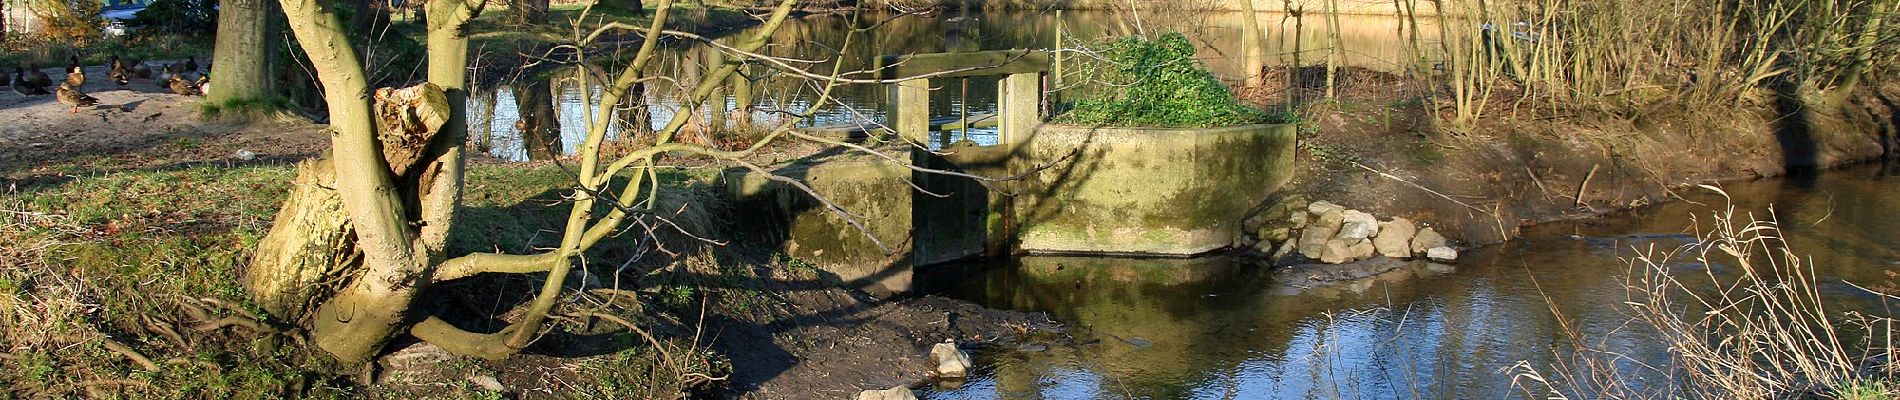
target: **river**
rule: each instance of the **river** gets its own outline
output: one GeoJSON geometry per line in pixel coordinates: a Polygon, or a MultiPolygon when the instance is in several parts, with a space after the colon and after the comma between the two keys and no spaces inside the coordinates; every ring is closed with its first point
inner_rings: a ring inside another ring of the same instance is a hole
{"type": "MultiPolygon", "coordinates": [[[[930,388],[929,399],[1126,398],[1500,398],[1524,395],[1512,382],[1521,362],[1549,375],[1560,358],[1575,354],[1576,342],[1551,309],[1560,310],[1588,348],[1624,354],[1648,365],[1666,365],[1668,353],[1625,310],[1630,260],[1644,249],[1673,250],[1697,242],[1697,221],[1705,230],[1727,201],[1710,191],[1685,189],[1688,199],[1595,219],[1532,226],[1520,240],[1468,251],[1453,265],[1418,263],[1375,277],[1318,286],[1254,261],[1222,256],[1187,260],[1050,257],[1028,257],[987,265],[945,267],[959,283],[938,293],[996,308],[1045,312],[1071,328],[1070,338],[1051,338],[1014,349],[980,352],[976,377],[958,386],[930,388]]],[[[1847,283],[1871,287],[1894,281],[1887,273],[1900,265],[1900,184],[1887,166],[1861,166],[1806,180],[1765,180],[1724,185],[1739,216],[1777,217],[1793,251],[1811,258],[1821,293],[1834,313],[1858,310],[1891,316],[1879,298],[1847,283]]],[[[1707,271],[1690,257],[1671,261],[1671,273],[1731,279],[1738,271],[1720,263],[1707,271]]],[[[1669,378],[1626,364],[1627,382],[1644,392],[1666,390],[1669,378]]]]}

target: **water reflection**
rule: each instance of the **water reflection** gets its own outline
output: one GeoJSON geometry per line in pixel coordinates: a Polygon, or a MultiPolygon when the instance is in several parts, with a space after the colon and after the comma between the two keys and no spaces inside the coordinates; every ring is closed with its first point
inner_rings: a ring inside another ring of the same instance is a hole
{"type": "MultiPolygon", "coordinates": [[[[1219,76],[1235,83],[1257,75],[1263,68],[1293,64],[1312,65],[1325,62],[1328,46],[1324,24],[1316,17],[1269,13],[1162,11],[1133,16],[1110,11],[990,12],[964,14],[955,11],[935,16],[902,18],[874,27],[842,55],[836,54],[852,24],[844,16],[813,16],[792,20],[770,36],[765,54],[829,61],[807,67],[813,71],[828,71],[839,62],[846,71],[871,69],[881,55],[920,53],[1068,47],[1104,38],[1142,32],[1181,31],[1196,41],[1200,59],[1219,76]]],[[[699,119],[688,125],[696,134],[711,137],[777,121],[787,112],[800,112],[813,108],[818,89],[804,81],[760,66],[750,66],[711,104],[693,115],[699,119]]],[[[1419,20],[1416,25],[1395,16],[1341,16],[1341,62],[1345,65],[1398,73],[1428,63],[1433,56],[1412,49],[1435,47],[1438,28],[1433,21],[1419,20]]],[[[636,111],[645,115],[619,117],[616,130],[632,127],[658,128],[672,121],[680,108],[681,87],[695,86],[708,68],[730,61],[705,46],[682,44],[668,48],[648,72],[678,81],[652,85],[632,96],[640,100],[615,109],[636,111]]],[[[521,117],[512,85],[477,90],[470,100],[472,136],[492,138],[489,154],[514,161],[530,158],[520,148],[500,145],[522,141],[521,130],[511,129],[521,117]]],[[[887,95],[882,85],[847,85],[834,92],[837,98],[806,125],[880,127],[887,95]]],[[[991,113],[996,110],[996,76],[967,79],[943,79],[933,82],[931,114],[937,117],[991,113]]],[[[584,133],[579,89],[556,75],[553,102],[561,137],[559,150],[571,153],[584,133]]],[[[930,143],[934,146],[968,139],[980,143],[995,143],[994,128],[940,133],[930,143]]],[[[1049,77],[1049,87],[1067,88],[1080,79],[1073,65],[1081,55],[1069,53],[1065,74],[1049,77]]],[[[752,31],[738,31],[726,37],[748,37],[752,31]]]]}
{"type": "MultiPolygon", "coordinates": [[[[1496,398],[1525,395],[1511,385],[1511,367],[1521,361],[1544,370],[1576,349],[1559,320],[1550,311],[1554,305],[1592,347],[1627,355],[1651,365],[1666,365],[1666,351],[1615,306],[1626,301],[1624,259],[1649,246],[1668,249],[1696,241],[1689,216],[1698,214],[1704,222],[1721,197],[1697,194],[1693,199],[1611,218],[1536,227],[1528,239],[1467,252],[1455,268],[1418,263],[1349,276],[1343,281],[1319,283],[1315,271],[1273,269],[1234,259],[1159,260],[1057,257],[1031,257],[985,269],[919,277],[919,281],[960,282],[942,293],[999,308],[1042,311],[1074,327],[1073,340],[1047,340],[1048,349],[980,353],[982,375],[961,387],[928,392],[932,399],[1049,398],[1496,398]]],[[[1891,279],[1884,273],[1900,262],[1900,214],[1894,205],[1900,189],[1883,179],[1882,168],[1869,167],[1823,176],[1812,186],[1788,186],[1775,181],[1730,185],[1738,212],[1766,218],[1771,204],[1796,252],[1810,254],[1832,312],[1867,311],[1890,315],[1878,299],[1846,284],[1874,285],[1891,279]]],[[[1637,391],[1667,391],[1670,381],[1658,372],[1625,366],[1637,391]]],[[[1704,274],[1702,265],[1683,259],[1671,267],[1680,273],[1704,274]]],[[[1719,264],[1707,273],[1730,278],[1740,271],[1719,264]]]]}

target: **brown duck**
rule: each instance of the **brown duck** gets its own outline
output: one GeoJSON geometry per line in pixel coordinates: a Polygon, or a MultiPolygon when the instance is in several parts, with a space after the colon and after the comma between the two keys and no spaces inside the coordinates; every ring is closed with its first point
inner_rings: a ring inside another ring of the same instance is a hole
{"type": "Polygon", "coordinates": [[[35,85],[28,81],[24,67],[16,66],[16,69],[9,83],[13,91],[23,96],[36,96],[50,94],[43,86],[35,85]]]}
{"type": "Polygon", "coordinates": [[[197,85],[192,82],[185,79],[180,75],[172,75],[169,80],[168,85],[170,90],[176,94],[190,96],[201,95],[197,85]]]}
{"type": "Polygon", "coordinates": [[[99,104],[97,99],[82,92],[68,84],[62,84],[57,88],[56,97],[59,102],[73,107],[71,113],[76,114],[81,107],[89,107],[99,104]]]}
{"type": "Polygon", "coordinates": [[[109,80],[122,87],[128,84],[132,73],[128,65],[117,55],[113,55],[107,64],[109,80]]]}
{"type": "Polygon", "coordinates": [[[67,67],[65,80],[62,84],[70,85],[74,88],[82,88],[86,81],[86,77],[82,66],[75,65],[67,67]]]}

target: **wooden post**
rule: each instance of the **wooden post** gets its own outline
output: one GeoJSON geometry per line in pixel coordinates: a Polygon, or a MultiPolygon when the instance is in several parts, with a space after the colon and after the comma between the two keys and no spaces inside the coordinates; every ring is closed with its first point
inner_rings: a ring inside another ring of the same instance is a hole
{"type": "Polygon", "coordinates": [[[1033,72],[1009,74],[999,83],[998,104],[998,141],[1000,145],[1013,146],[1027,143],[1041,117],[1041,110],[1038,103],[1040,95],[1040,74],[1033,72]]]}
{"type": "Polygon", "coordinates": [[[886,124],[897,136],[916,143],[927,143],[929,131],[929,79],[912,79],[899,82],[891,88],[891,98],[887,109],[886,124]]]}

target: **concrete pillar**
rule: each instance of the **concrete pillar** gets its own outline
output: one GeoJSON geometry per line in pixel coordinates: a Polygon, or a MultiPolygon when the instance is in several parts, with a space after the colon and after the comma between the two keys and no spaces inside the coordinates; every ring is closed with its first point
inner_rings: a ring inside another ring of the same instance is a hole
{"type": "Polygon", "coordinates": [[[1030,138],[1036,125],[1041,119],[1039,103],[1041,93],[1039,73],[1030,72],[1007,75],[999,84],[997,121],[999,132],[999,144],[1011,146],[1025,144],[1030,138]]]}
{"type": "Polygon", "coordinates": [[[887,108],[886,123],[898,136],[916,143],[927,143],[929,138],[929,95],[930,79],[913,79],[901,81],[891,88],[890,100],[887,108]]]}

